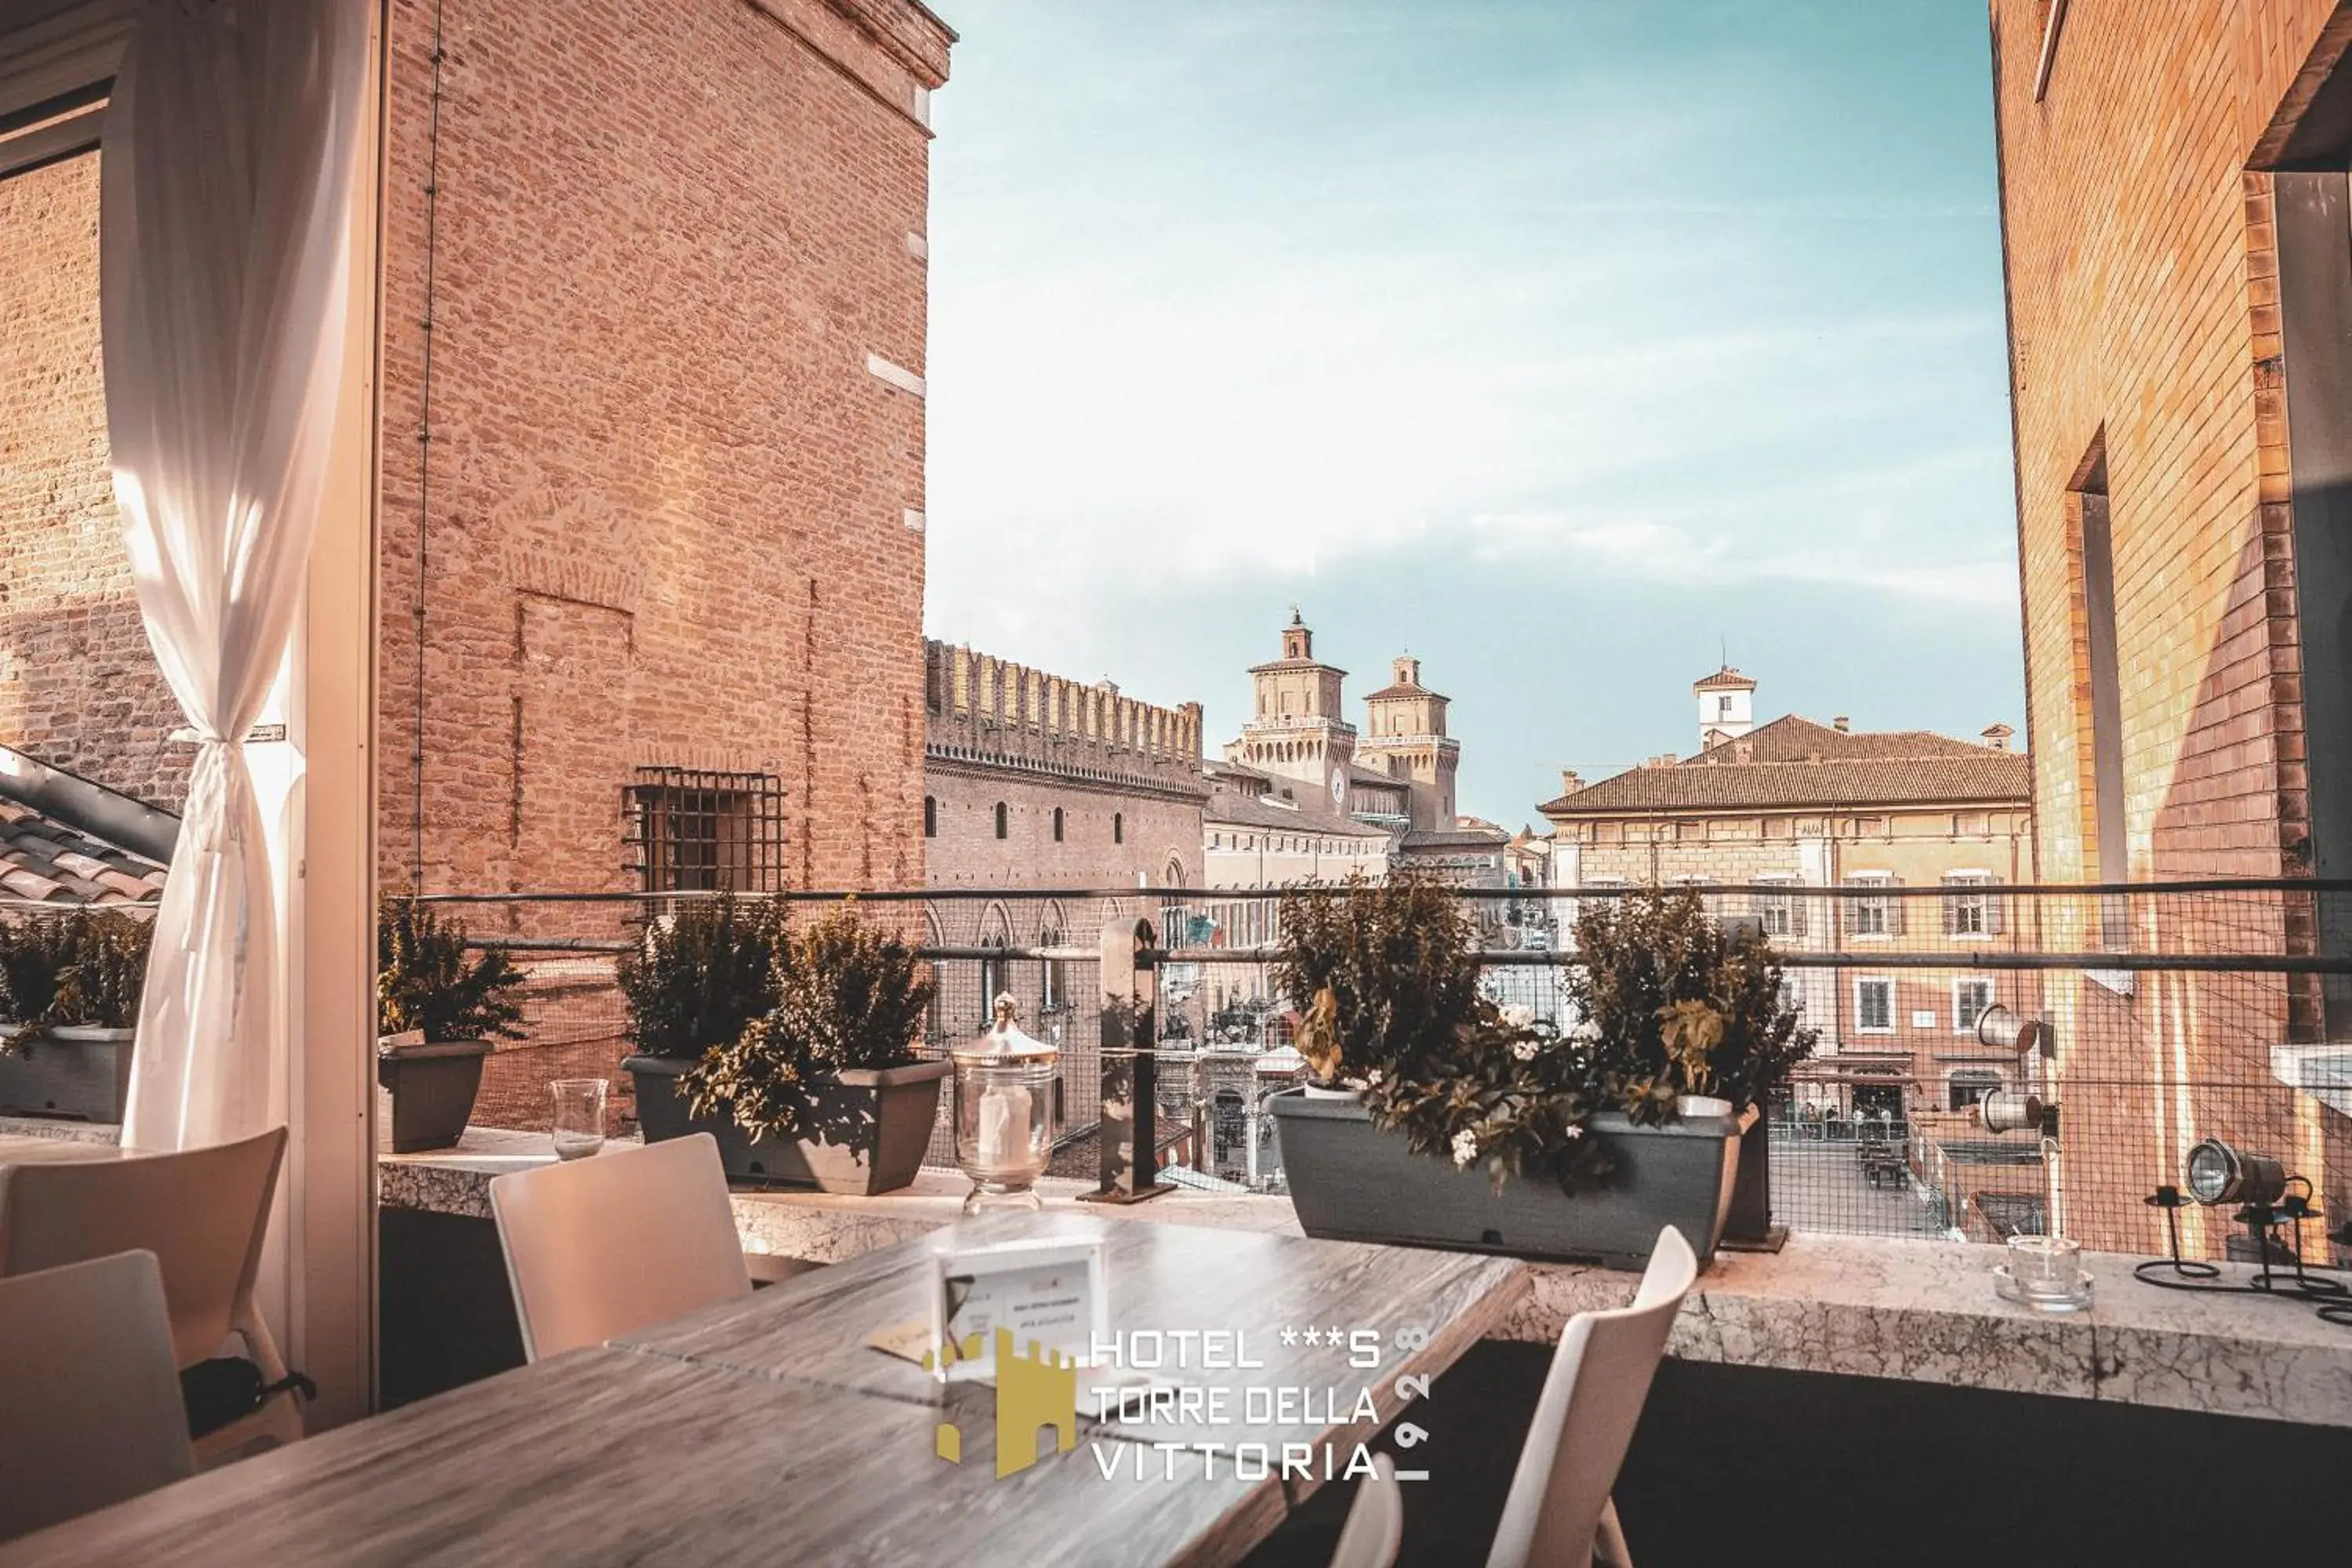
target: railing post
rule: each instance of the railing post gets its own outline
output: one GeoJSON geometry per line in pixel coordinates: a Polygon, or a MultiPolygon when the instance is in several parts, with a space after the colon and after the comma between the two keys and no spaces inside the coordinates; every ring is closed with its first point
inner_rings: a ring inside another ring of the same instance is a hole
{"type": "Polygon", "coordinates": [[[1152,928],[1148,921],[1114,919],[1103,927],[1100,953],[1100,1118],[1098,1131],[1100,1187],[1084,1199],[1109,1203],[1136,1203],[1173,1188],[1158,1181],[1157,1093],[1154,1022],[1155,978],[1152,928]]]}

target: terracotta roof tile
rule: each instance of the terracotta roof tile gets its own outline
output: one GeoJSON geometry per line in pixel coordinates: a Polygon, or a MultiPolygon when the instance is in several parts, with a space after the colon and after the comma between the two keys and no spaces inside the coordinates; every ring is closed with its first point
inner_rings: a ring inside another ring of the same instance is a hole
{"type": "Polygon", "coordinates": [[[17,801],[0,799],[0,895],[64,904],[113,902],[152,903],[160,900],[166,869],[152,861],[76,830],[17,801]]]}
{"type": "Polygon", "coordinates": [[[1539,808],[1548,816],[1598,816],[1635,812],[1851,807],[2029,801],[2032,791],[2031,757],[1922,731],[1845,732],[1791,715],[1673,764],[1631,769],[1547,803],[1539,808]]]}

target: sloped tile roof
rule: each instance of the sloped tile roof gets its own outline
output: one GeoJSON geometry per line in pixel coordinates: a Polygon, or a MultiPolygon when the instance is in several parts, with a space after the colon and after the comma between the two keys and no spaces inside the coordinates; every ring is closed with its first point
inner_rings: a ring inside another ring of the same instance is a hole
{"type": "Polygon", "coordinates": [[[150,903],[159,901],[166,873],[163,866],[68,827],[19,802],[0,797],[0,897],[65,906],[150,903]]]}
{"type": "Polygon", "coordinates": [[[1845,732],[1791,715],[1675,763],[1629,770],[1554,799],[1538,808],[1548,816],[1600,816],[1633,812],[1821,808],[1989,803],[2026,804],[2032,794],[2031,759],[2023,752],[2001,751],[1924,731],[1845,732]]]}

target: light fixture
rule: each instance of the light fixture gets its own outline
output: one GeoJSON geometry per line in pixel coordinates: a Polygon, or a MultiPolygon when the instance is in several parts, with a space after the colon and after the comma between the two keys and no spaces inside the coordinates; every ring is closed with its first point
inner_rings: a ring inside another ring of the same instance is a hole
{"type": "Polygon", "coordinates": [[[2020,1056],[2037,1050],[2046,1058],[2054,1054],[2054,1036],[2047,1024],[2038,1019],[2024,1018],[2005,1005],[1996,1003],[1984,1009],[1979,1016],[1976,1031],[1979,1041],[1987,1047],[2020,1056]]]}
{"type": "Polygon", "coordinates": [[[2275,1159],[2245,1153],[2220,1139],[2207,1138],[2191,1148],[2185,1161],[2183,1184],[2191,1197],[2206,1206],[2235,1204],[2263,1207],[2277,1203],[2284,1196],[2287,1180],[2283,1165],[2275,1159]]]}
{"type": "Polygon", "coordinates": [[[1979,1119],[1984,1129],[1989,1134],[2042,1129],[2047,1109],[2039,1097],[2030,1090],[1997,1089],[1986,1094],[1979,1102],[1979,1119]]]}

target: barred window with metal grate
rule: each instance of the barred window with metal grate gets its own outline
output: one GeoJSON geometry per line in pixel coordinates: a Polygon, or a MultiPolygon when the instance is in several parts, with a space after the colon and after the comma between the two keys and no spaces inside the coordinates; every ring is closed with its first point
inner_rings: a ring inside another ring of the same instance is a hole
{"type": "Polygon", "coordinates": [[[642,887],[647,892],[694,891],[778,891],[783,889],[785,833],[782,788],[776,775],[646,766],[625,790],[625,837],[642,887]]]}

